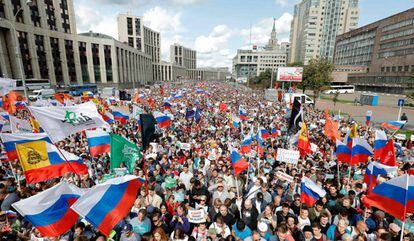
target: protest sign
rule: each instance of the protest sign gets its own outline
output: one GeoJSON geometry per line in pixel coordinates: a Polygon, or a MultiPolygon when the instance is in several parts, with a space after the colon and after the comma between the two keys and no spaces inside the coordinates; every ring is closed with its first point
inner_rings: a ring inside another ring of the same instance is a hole
{"type": "Polygon", "coordinates": [[[204,209],[200,209],[198,210],[188,210],[188,219],[190,223],[202,223],[206,222],[205,216],[205,212],[204,209]]]}
{"type": "Polygon", "coordinates": [[[297,164],[297,163],[299,159],[300,155],[299,151],[284,149],[278,148],[277,153],[276,160],[280,162],[290,163],[293,164],[297,164]]]}
{"type": "Polygon", "coordinates": [[[282,180],[287,181],[291,183],[295,182],[294,181],[294,178],[291,176],[283,172],[279,171],[276,174],[277,177],[282,180]]]}

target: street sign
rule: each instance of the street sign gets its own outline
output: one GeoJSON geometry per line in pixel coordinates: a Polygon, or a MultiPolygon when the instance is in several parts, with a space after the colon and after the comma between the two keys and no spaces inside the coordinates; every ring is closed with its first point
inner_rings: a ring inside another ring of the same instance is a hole
{"type": "Polygon", "coordinates": [[[405,105],[405,99],[398,99],[398,107],[401,107],[405,105]]]}

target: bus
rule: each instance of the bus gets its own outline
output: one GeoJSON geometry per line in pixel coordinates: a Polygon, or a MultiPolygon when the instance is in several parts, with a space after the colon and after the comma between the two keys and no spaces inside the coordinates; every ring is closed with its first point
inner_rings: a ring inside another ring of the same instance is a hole
{"type": "Polygon", "coordinates": [[[90,91],[95,94],[97,94],[98,90],[98,88],[96,84],[86,84],[82,85],[73,85],[69,86],[69,94],[73,96],[80,96],[84,93],[82,92],[90,91]]]}
{"type": "Polygon", "coordinates": [[[332,94],[336,93],[345,94],[350,94],[355,92],[355,86],[353,85],[334,85],[330,86],[330,89],[324,91],[324,94],[332,94]]]}

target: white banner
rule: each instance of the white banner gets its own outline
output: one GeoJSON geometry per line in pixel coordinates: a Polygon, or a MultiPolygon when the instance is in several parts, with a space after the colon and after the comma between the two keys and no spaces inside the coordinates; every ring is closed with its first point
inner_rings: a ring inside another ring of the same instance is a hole
{"type": "Polygon", "coordinates": [[[277,71],[277,81],[284,81],[297,82],[301,82],[302,80],[303,71],[303,67],[279,67],[277,71]]]}
{"type": "Polygon", "coordinates": [[[87,102],[79,105],[63,107],[36,107],[30,106],[29,109],[32,114],[38,121],[40,125],[49,136],[54,143],[62,140],[72,134],[74,134],[84,130],[102,127],[109,130],[110,128],[109,124],[103,120],[97,110],[96,105],[92,102],[87,102]]]}
{"type": "Polygon", "coordinates": [[[197,210],[188,210],[188,219],[190,223],[202,223],[206,222],[205,214],[205,210],[203,209],[199,209],[197,210]]]}
{"type": "Polygon", "coordinates": [[[279,179],[287,181],[291,183],[295,182],[294,181],[294,177],[291,176],[283,172],[279,171],[276,174],[276,175],[279,179]]]}
{"type": "Polygon", "coordinates": [[[277,151],[277,155],[276,160],[282,162],[297,164],[297,163],[299,159],[300,155],[299,151],[293,150],[284,149],[278,148],[277,151]]]}
{"type": "Polygon", "coordinates": [[[33,129],[29,122],[30,121],[19,119],[13,116],[10,116],[10,120],[11,132],[14,133],[32,133],[33,131],[33,129]]]}
{"type": "Polygon", "coordinates": [[[0,78],[0,95],[4,95],[8,93],[12,90],[15,90],[16,88],[16,80],[5,78],[0,78]]]}

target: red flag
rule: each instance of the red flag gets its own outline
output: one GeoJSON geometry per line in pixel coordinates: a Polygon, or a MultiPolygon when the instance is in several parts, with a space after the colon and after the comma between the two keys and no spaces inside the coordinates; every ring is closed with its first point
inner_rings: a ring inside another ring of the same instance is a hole
{"type": "Polygon", "coordinates": [[[332,121],[329,115],[329,111],[327,110],[325,110],[325,126],[324,131],[326,136],[328,137],[334,142],[337,140],[335,139],[340,139],[340,134],[338,130],[338,122],[332,121]]]}
{"type": "Polygon", "coordinates": [[[394,142],[392,139],[388,141],[381,154],[380,159],[380,163],[384,164],[388,166],[396,166],[395,150],[394,146],[394,142]]]}
{"type": "Polygon", "coordinates": [[[227,108],[227,104],[225,103],[221,103],[219,106],[220,111],[222,112],[226,112],[227,108]]]}
{"type": "Polygon", "coordinates": [[[140,94],[138,88],[137,91],[133,99],[133,100],[136,104],[140,103],[140,94]]]}
{"type": "Polygon", "coordinates": [[[155,107],[155,103],[153,99],[151,98],[149,98],[148,101],[148,103],[153,110],[155,107]]]}
{"type": "Polygon", "coordinates": [[[160,88],[160,94],[163,95],[164,95],[164,85],[161,85],[160,88]]]}
{"type": "Polygon", "coordinates": [[[278,89],[279,85],[277,81],[275,84],[275,89],[278,89]]]}

